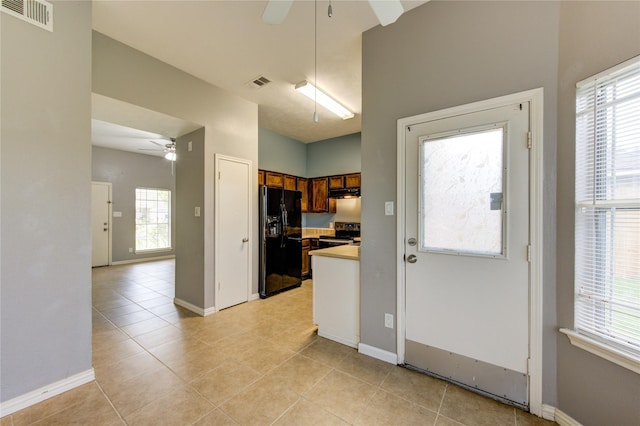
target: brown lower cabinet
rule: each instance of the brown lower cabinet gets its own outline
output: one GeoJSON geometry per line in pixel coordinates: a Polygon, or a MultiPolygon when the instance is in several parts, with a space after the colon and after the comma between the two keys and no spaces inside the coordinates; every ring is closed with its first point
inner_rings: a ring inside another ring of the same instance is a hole
{"type": "Polygon", "coordinates": [[[302,279],[309,277],[310,273],[310,257],[309,253],[311,250],[311,243],[310,239],[303,239],[302,242],[302,279]]]}

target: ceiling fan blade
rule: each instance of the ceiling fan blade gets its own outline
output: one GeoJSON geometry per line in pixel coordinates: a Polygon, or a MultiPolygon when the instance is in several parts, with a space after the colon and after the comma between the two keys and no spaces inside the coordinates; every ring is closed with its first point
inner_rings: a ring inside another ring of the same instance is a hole
{"type": "Polygon", "coordinates": [[[153,151],[162,152],[166,150],[164,149],[155,149],[147,148],[149,149],[145,148],[138,148],[138,150],[142,150],[153,151]]]}
{"type": "Polygon", "coordinates": [[[285,19],[294,0],[268,0],[265,8],[262,15],[262,18],[265,23],[277,25],[282,23],[285,19]]]}
{"type": "Polygon", "coordinates": [[[382,26],[385,26],[393,23],[403,14],[404,10],[400,0],[369,0],[370,5],[382,26]]]}
{"type": "Polygon", "coordinates": [[[166,144],[162,144],[158,142],[151,140],[148,141],[150,142],[161,147],[164,147],[165,145],[166,144]]]}

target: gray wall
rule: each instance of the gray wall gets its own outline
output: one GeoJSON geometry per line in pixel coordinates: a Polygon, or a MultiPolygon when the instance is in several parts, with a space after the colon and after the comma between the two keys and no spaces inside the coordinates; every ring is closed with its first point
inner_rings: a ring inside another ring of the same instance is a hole
{"type": "Polygon", "coordinates": [[[110,149],[94,146],[92,150],[92,181],[112,182],[112,208],[114,212],[121,212],[123,217],[112,217],[112,262],[147,258],[174,254],[176,231],[176,202],[175,179],[171,172],[171,165],[169,161],[160,157],[110,149]],[[172,226],[171,233],[172,249],[165,252],[145,254],[135,253],[135,189],[139,187],[163,189],[169,189],[171,193],[172,209],[171,208],[172,226]],[[134,253],[129,253],[129,248],[134,248],[134,253]]]}
{"type": "Polygon", "coordinates": [[[263,128],[259,128],[259,168],[264,170],[275,171],[301,177],[307,177],[307,145],[301,142],[263,128]]]}
{"type": "Polygon", "coordinates": [[[180,257],[176,263],[175,274],[176,282],[182,283],[175,290],[176,297],[182,300],[195,301],[197,306],[204,306],[204,292],[201,284],[204,280],[204,235],[205,235],[203,210],[204,202],[204,153],[205,130],[202,128],[178,138],[176,142],[176,151],[178,158],[176,173],[176,191],[177,211],[175,248],[180,257]],[[194,211],[195,207],[201,207],[201,217],[196,217],[194,211]],[[192,151],[188,152],[188,144],[191,140],[192,144],[192,151]]]}
{"type": "Polygon", "coordinates": [[[306,161],[307,177],[315,177],[342,174],[356,172],[360,172],[361,168],[361,133],[357,133],[316,142],[307,145],[306,161]]]}
{"type": "Polygon", "coordinates": [[[91,188],[90,102],[91,82],[91,2],[55,2],[55,32],[48,32],[3,13],[0,14],[2,62],[1,71],[1,243],[0,371],[0,397],[3,402],[91,369],[91,259],[90,210],[91,188]]]}
{"type": "MultiPolygon", "coordinates": [[[[573,324],[574,236],[574,196],[575,84],[581,80],[640,54],[640,2],[562,2],[561,11],[558,104],[558,203],[558,271],[557,277],[558,325],[571,328],[573,324]]],[[[571,345],[565,335],[558,334],[558,407],[585,425],[640,425],[640,375],[632,372],[571,345]]]]}
{"type": "Polygon", "coordinates": [[[543,345],[543,401],[555,405],[556,400],[555,233],[556,95],[557,89],[559,4],[551,2],[430,2],[405,14],[393,25],[374,28],[363,34],[363,66],[362,189],[362,231],[363,237],[361,257],[361,339],[363,343],[396,353],[396,330],[384,328],[384,312],[396,313],[396,265],[395,261],[396,217],[384,215],[384,202],[396,199],[396,125],[399,118],[415,115],[540,87],[544,88],[545,107],[544,154],[544,204],[545,212],[544,235],[544,303],[545,311],[543,345]]]}
{"type": "MultiPolygon", "coordinates": [[[[95,93],[195,123],[201,124],[205,129],[203,161],[203,176],[194,177],[194,183],[202,181],[204,186],[204,203],[201,210],[204,223],[204,244],[197,256],[203,259],[204,275],[201,271],[184,269],[188,276],[176,281],[176,293],[181,294],[181,286],[199,285],[203,292],[202,300],[184,300],[201,308],[214,308],[214,166],[214,154],[219,153],[252,161],[255,177],[258,169],[258,144],[257,105],[242,99],[158,60],[94,31],[92,39],[92,88],[95,93]]],[[[258,281],[258,246],[254,243],[252,252],[253,260],[253,291],[257,293],[258,281]]],[[[254,203],[253,222],[254,236],[252,240],[257,241],[258,224],[257,203],[254,203]]],[[[176,249],[176,268],[180,269],[185,257],[176,249]]],[[[258,197],[256,184],[253,195],[254,199],[258,197]]],[[[182,158],[178,157],[178,170],[182,158]]]]}

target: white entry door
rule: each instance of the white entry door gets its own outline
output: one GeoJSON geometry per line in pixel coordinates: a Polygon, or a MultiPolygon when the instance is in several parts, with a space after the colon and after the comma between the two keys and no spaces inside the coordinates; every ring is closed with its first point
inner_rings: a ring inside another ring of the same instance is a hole
{"type": "Polygon", "coordinates": [[[252,171],[252,165],[250,161],[216,154],[215,217],[216,246],[215,251],[215,303],[217,311],[240,303],[248,301],[251,287],[251,263],[252,243],[250,239],[251,233],[251,217],[252,171]]]}
{"type": "Polygon", "coordinates": [[[423,370],[525,407],[528,403],[529,313],[529,102],[442,118],[406,128],[405,261],[405,363],[423,370]]]}
{"type": "Polygon", "coordinates": [[[111,245],[111,223],[110,214],[111,192],[111,183],[97,182],[92,182],[92,201],[91,205],[92,219],[92,267],[102,266],[106,266],[110,264],[111,245]]]}

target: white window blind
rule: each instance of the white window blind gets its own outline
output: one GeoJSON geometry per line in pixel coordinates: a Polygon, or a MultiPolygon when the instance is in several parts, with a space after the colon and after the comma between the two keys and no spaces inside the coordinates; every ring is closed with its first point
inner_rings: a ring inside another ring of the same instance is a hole
{"type": "Polygon", "coordinates": [[[636,58],[577,84],[576,106],[576,175],[575,188],[576,200],[575,223],[575,330],[640,359],[640,58],[636,58]]]}
{"type": "Polygon", "coordinates": [[[171,191],[160,189],[136,188],[136,252],[159,250],[166,250],[171,248],[171,191]]]}

